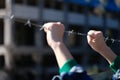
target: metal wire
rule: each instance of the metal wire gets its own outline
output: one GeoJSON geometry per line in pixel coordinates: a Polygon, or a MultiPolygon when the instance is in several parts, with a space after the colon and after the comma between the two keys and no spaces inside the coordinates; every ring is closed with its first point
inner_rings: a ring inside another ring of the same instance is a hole
{"type": "MultiPolygon", "coordinates": [[[[15,21],[15,22],[24,23],[24,25],[28,25],[29,27],[33,27],[32,26],[40,28],[40,31],[44,29],[45,28],[41,25],[37,24],[31,22],[29,18],[27,21],[15,19],[13,18],[16,16],[12,15],[9,17],[5,17],[8,18],[15,21]]],[[[87,36],[88,34],[77,32],[76,32],[72,30],[70,31],[65,31],[65,33],[67,33],[69,35],[73,34],[81,36],[87,36]]],[[[120,44],[120,40],[115,39],[106,37],[105,40],[106,41],[112,41],[112,43],[117,42],[119,42],[120,44]]]]}

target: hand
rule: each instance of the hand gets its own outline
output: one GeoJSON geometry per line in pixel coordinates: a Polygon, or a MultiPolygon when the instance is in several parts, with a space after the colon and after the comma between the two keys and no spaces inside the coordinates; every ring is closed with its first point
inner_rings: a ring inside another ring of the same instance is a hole
{"type": "Polygon", "coordinates": [[[104,51],[107,47],[107,46],[104,40],[103,33],[100,31],[91,30],[88,32],[87,41],[88,39],[88,43],[91,47],[93,49],[98,52],[104,51]]]}
{"type": "Polygon", "coordinates": [[[88,32],[87,41],[88,39],[88,43],[91,47],[93,49],[103,56],[110,64],[115,60],[117,56],[106,44],[104,40],[103,33],[100,31],[91,30],[88,32]]]}
{"type": "Polygon", "coordinates": [[[44,30],[46,33],[46,34],[48,45],[52,47],[56,44],[60,42],[62,42],[64,33],[64,25],[59,22],[50,22],[48,23],[47,23],[43,25],[44,29],[44,30]]]}
{"type": "Polygon", "coordinates": [[[47,40],[48,44],[52,49],[53,50],[57,60],[59,67],[59,68],[63,68],[61,67],[69,60],[73,59],[73,58],[69,51],[63,42],[63,38],[64,30],[65,29],[63,24],[62,24],[59,22],[49,22],[51,23],[47,23],[43,25],[44,29],[44,30],[46,33],[47,40]]]}

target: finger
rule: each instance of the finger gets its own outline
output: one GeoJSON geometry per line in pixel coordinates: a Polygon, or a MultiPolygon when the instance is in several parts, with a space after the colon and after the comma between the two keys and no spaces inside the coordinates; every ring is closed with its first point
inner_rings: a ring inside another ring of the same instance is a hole
{"type": "Polygon", "coordinates": [[[49,30],[45,27],[44,26],[44,31],[47,32],[49,30]]]}
{"type": "Polygon", "coordinates": [[[57,22],[57,24],[63,24],[61,22],[57,22]]]}
{"type": "Polygon", "coordinates": [[[90,44],[93,42],[94,38],[92,38],[89,34],[87,37],[87,42],[90,44]]]}
{"type": "Polygon", "coordinates": [[[88,33],[87,38],[88,44],[91,44],[95,42],[95,37],[96,39],[95,35],[96,31],[94,30],[90,30],[88,33]]]}
{"type": "Polygon", "coordinates": [[[96,31],[94,30],[90,30],[87,35],[89,38],[93,38],[94,40],[95,36],[96,31]]]}

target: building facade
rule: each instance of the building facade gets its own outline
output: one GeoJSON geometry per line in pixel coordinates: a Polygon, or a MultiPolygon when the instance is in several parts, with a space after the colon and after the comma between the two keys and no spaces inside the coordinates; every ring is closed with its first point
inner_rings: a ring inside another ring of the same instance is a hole
{"type": "MultiPolygon", "coordinates": [[[[120,28],[120,19],[118,14],[120,14],[118,12],[114,12],[108,11],[102,12],[102,10],[98,10],[97,8],[89,7],[84,6],[70,3],[66,3],[61,0],[1,0],[0,3],[0,54],[1,60],[4,64],[1,64],[1,70],[3,65],[4,69],[4,70],[8,70],[9,72],[13,72],[12,78],[15,80],[46,80],[51,79],[53,75],[58,74],[58,68],[56,60],[52,50],[51,49],[47,44],[44,32],[39,30],[39,28],[32,25],[31,27],[24,24],[29,20],[35,24],[42,25],[47,22],[57,21],[61,22],[66,25],[65,26],[65,30],[68,31],[74,30],[76,32],[86,33],[91,29],[100,30],[104,32],[104,34],[108,34],[104,36],[116,39],[120,39],[119,35],[120,31],[119,26],[120,28]],[[15,15],[13,19],[10,19],[11,15],[15,15]]],[[[97,73],[105,70],[109,67],[108,66],[107,62],[99,55],[90,48],[87,43],[86,38],[87,37],[75,35],[74,34],[68,35],[66,32],[65,35],[64,41],[70,50],[72,54],[80,64],[82,64],[88,71],[89,72],[97,73]],[[102,68],[105,67],[104,69],[102,68]]],[[[109,40],[108,45],[114,50],[118,53],[119,53],[118,48],[120,43],[116,43],[112,44],[109,40]]]]}

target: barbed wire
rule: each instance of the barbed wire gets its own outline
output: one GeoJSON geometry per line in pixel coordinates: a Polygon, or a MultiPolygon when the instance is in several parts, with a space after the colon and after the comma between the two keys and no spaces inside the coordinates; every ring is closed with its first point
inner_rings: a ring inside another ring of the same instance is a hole
{"type": "MultiPolygon", "coordinates": [[[[76,34],[74,35],[86,36],[90,34],[87,34],[78,32],[74,32],[73,30],[69,31],[64,31],[69,34],[67,35],[76,34]]],[[[105,38],[104,36],[105,42],[108,41],[112,41],[112,43],[117,42],[119,42],[120,44],[120,40],[115,39],[107,37],[105,38]]]]}
{"type": "MultiPolygon", "coordinates": [[[[12,16],[6,17],[4,18],[8,18],[15,21],[16,22],[22,23],[26,26],[27,24],[29,27],[33,27],[32,26],[40,28],[39,31],[40,29],[40,31],[44,29],[44,26],[42,25],[36,24],[31,22],[31,20],[29,18],[26,22],[22,20],[13,19],[16,17],[14,15],[10,15],[12,16]]],[[[76,32],[73,30],[69,31],[65,31],[65,33],[66,33],[70,36],[72,34],[82,36],[86,36],[90,34],[88,34],[77,32],[76,32]]],[[[104,36],[105,42],[108,41],[112,41],[112,43],[117,42],[119,42],[120,44],[120,40],[107,37],[105,38],[104,36]]]]}

